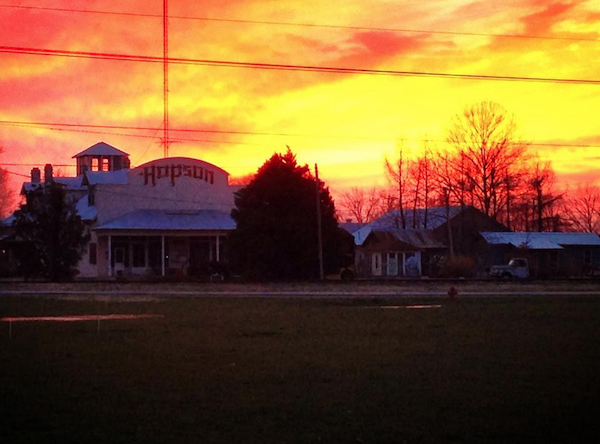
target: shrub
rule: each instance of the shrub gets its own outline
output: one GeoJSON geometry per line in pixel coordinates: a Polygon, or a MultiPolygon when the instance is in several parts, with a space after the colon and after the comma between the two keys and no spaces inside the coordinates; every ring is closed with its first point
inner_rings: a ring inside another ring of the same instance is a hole
{"type": "Polygon", "coordinates": [[[475,262],[473,258],[466,256],[456,256],[453,258],[446,258],[443,263],[440,272],[440,276],[449,278],[468,277],[473,277],[475,274],[475,262]]]}

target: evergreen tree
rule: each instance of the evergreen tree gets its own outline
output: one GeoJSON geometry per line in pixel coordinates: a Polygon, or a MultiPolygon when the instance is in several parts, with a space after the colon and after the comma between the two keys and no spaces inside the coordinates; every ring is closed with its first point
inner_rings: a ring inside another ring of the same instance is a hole
{"type": "MultiPolygon", "coordinates": [[[[249,184],[235,194],[235,207],[232,211],[232,218],[237,222],[237,227],[230,238],[230,246],[232,253],[233,267],[249,278],[263,280],[306,279],[317,278],[319,273],[316,182],[307,165],[301,166],[297,164],[295,156],[289,148],[285,154],[275,154],[262,166],[249,184]]],[[[334,203],[327,188],[319,181],[319,199],[321,211],[324,267],[326,271],[332,271],[339,267],[340,230],[337,222],[334,203]]]]}
{"type": "Polygon", "coordinates": [[[89,237],[84,223],[77,213],[74,202],[67,202],[65,198],[65,191],[63,186],[57,183],[51,182],[27,193],[26,202],[15,214],[16,219],[13,224],[16,236],[25,242],[24,247],[17,252],[21,270],[26,276],[37,275],[56,281],[72,278],[75,273],[75,266],[81,258],[89,237]]]}

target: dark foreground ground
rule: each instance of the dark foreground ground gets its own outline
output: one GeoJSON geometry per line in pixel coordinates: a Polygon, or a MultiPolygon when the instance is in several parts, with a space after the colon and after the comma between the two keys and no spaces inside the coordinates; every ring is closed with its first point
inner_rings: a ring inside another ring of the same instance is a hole
{"type": "Polygon", "coordinates": [[[136,313],[163,314],[164,318],[70,323],[0,322],[0,442],[123,443],[414,443],[453,442],[492,443],[600,443],[600,297],[554,297],[446,299],[271,299],[207,298],[127,302],[33,298],[4,296],[0,300],[0,317],[77,314],[136,313]],[[440,309],[383,309],[380,305],[442,304],[440,309]]]}

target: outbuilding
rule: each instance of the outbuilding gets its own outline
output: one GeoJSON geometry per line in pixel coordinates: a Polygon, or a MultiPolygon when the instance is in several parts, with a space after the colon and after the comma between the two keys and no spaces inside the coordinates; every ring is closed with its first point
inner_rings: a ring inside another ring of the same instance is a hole
{"type": "Polygon", "coordinates": [[[593,233],[571,232],[482,232],[481,234],[488,246],[487,258],[489,262],[489,266],[506,264],[511,259],[516,257],[528,259],[531,277],[542,277],[598,275],[600,271],[600,236],[593,233]]]}

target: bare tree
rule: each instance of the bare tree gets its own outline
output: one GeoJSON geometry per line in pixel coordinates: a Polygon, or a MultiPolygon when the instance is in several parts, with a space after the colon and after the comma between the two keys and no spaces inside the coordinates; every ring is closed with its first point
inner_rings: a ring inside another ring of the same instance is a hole
{"type": "Polygon", "coordinates": [[[13,207],[15,200],[14,192],[10,187],[8,172],[0,167],[0,219],[7,217],[10,211],[13,207]]]}
{"type": "Polygon", "coordinates": [[[395,160],[391,161],[385,157],[385,169],[389,182],[396,188],[397,196],[397,207],[399,215],[399,220],[395,221],[397,226],[406,229],[406,224],[405,205],[407,189],[408,173],[407,163],[404,154],[403,145],[398,142],[398,156],[395,160]]]}
{"type": "Polygon", "coordinates": [[[348,191],[341,193],[340,207],[344,213],[350,216],[358,223],[368,223],[379,216],[384,213],[385,194],[383,190],[377,187],[363,188],[353,187],[348,191]]]}
{"type": "Polygon", "coordinates": [[[409,198],[409,203],[412,207],[413,214],[412,221],[412,228],[420,228],[420,222],[423,228],[427,228],[428,214],[429,205],[433,195],[434,187],[434,162],[430,146],[427,142],[423,147],[422,154],[415,159],[407,163],[408,170],[406,187],[410,189],[409,198]],[[418,211],[422,211],[422,218],[417,217],[418,211]]]}
{"type": "Polygon", "coordinates": [[[574,192],[568,193],[563,206],[563,213],[566,220],[570,225],[573,230],[600,234],[600,187],[592,184],[580,184],[574,192]]]}
{"type": "Polygon", "coordinates": [[[514,121],[504,108],[497,103],[484,101],[468,107],[462,113],[455,116],[445,138],[453,148],[453,152],[449,153],[446,159],[448,165],[446,174],[451,176],[442,179],[451,185],[450,189],[460,202],[464,206],[467,197],[471,197],[471,203],[487,215],[497,219],[501,211],[505,209],[507,200],[506,185],[506,178],[513,175],[525,155],[525,145],[517,139],[514,121]]]}
{"type": "Polygon", "coordinates": [[[526,182],[529,190],[529,195],[533,205],[534,223],[534,229],[540,232],[545,231],[558,231],[561,227],[560,216],[558,212],[558,203],[563,196],[555,191],[555,176],[553,171],[549,162],[542,162],[538,159],[529,171],[526,182]]]}
{"type": "MultiPolygon", "coordinates": [[[[3,219],[8,216],[9,212],[12,210],[15,203],[15,195],[13,191],[10,186],[9,173],[4,169],[0,168],[0,219],[3,219]]],[[[3,149],[0,145],[0,154],[3,154],[3,149]]]]}

